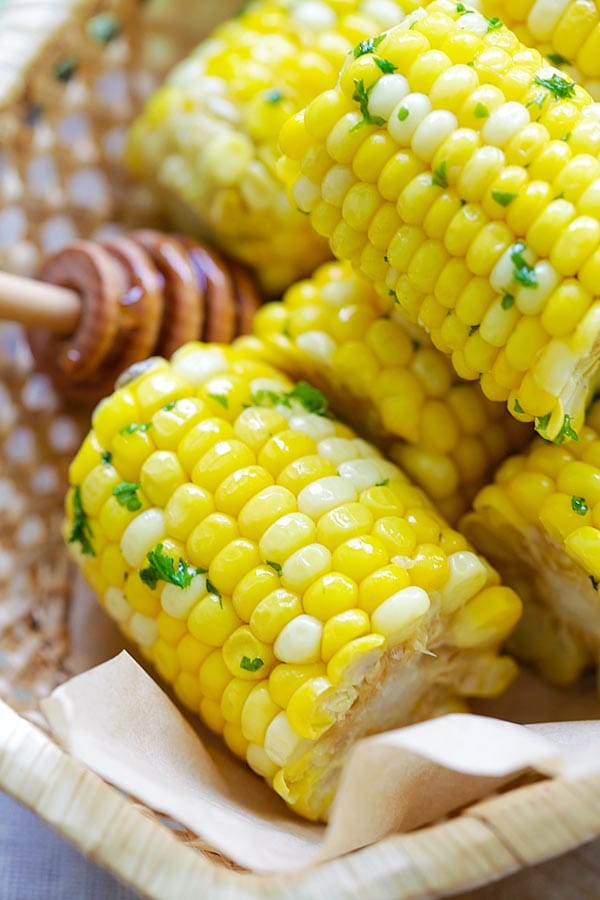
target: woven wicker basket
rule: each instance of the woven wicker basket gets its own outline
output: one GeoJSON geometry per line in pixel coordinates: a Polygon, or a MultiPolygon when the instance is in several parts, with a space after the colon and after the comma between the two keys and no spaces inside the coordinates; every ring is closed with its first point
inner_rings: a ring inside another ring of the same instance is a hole
{"type": "MultiPolygon", "coordinates": [[[[519,788],[471,808],[451,820],[409,835],[392,837],[362,851],[292,877],[260,877],[237,871],[188,833],[167,828],[152,813],[127,799],[63,752],[46,735],[36,713],[37,701],[72,672],[66,625],[70,588],[69,569],[58,538],[66,465],[86,423],[86,411],[65,410],[44,379],[32,371],[30,356],[17,328],[0,325],[0,787],[33,810],[81,850],[144,895],[159,898],[317,898],[330,891],[335,898],[416,898],[448,895],[486,883],[568,851],[600,836],[600,776],[576,783],[542,782],[519,788]]],[[[29,274],[41,256],[74,238],[133,223],[156,224],[160,220],[147,194],[129,183],[120,162],[127,123],[165,70],[212,24],[239,5],[233,0],[0,0],[0,268],[29,274]]]]}

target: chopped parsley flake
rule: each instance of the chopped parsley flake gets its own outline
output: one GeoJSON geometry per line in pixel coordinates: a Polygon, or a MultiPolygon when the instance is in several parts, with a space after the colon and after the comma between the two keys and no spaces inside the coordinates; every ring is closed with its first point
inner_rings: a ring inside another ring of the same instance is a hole
{"type": "Polygon", "coordinates": [[[568,439],[578,441],[579,437],[577,433],[573,428],[571,424],[572,419],[570,415],[565,415],[560,431],[554,440],[555,444],[560,446],[562,444],[568,439]]]}
{"type": "Polygon", "coordinates": [[[264,666],[264,661],[259,657],[252,658],[252,659],[247,656],[243,656],[240,663],[240,668],[246,671],[251,672],[256,672],[264,666]]]}
{"type": "Polygon", "coordinates": [[[513,275],[514,280],[525,287],[533,288],[538,286],[538,283],[535,268],[525,260],[523,255],[527,248],[525,244],[519,241],[512,246],[511,259],[514,265],[513,275]]]}
{"type": "Polygon", "coordinates": [[[159,581],[164,581],[183,589],[189,586],[194,577],[201,574],[205,574],[206,570],[200,569],[189,565],[180,556],[176,567],[174,558],[164,553],[164,544],[160,543],[147,554],[148,567],[141,570],[139,574],[142,581],[152,589],[155,589],[159,581]]]}
{"type": "Polygon", "coordinates": [[[384,487],[388,485],[389,483],[389,478],[387,478],[382,481],[375,484],[376,487],[384,487]]]}
{"type": "Polygon", "coordinates": [[[114,488],[113,493],[119,504],[132,512],[141,509],[142,503],[137,495],[140,486],[139,482],[135,483],[125,481],[114,488]]]}
{"type": "Polygon", "coordinates": [[[469,336],[471,336],[475,334],[479,329],[481,325],[472,325],[469,330],[469,336]]]}
{"type": "Polygon", "coordinates": [[[293,390],[285,395],[287,401],[297,401],[309,412],[326,418],[329,414],[329,406],[327,398],[321,392],[305,381],[300,381],[293,390]]]}
{"type": "Polygon", "coordinates": [[[460,3],[456,5],[456,12],[460,14],[458,15],[463,15],[469,12],[471,10],[469,10],[461,3],[460,3]]]}
{"type": "Polygon", "coordinates": [[[540,94],[534,99],[530,101],[526,104],[526,108],[530,108],[535,106],[539,106],[540,111],[547,99],[548,95],[546,94],[540,94]]]}
{"type": "Polygon", "coordinates": [[[534,77],[534,83],[545,88],[552,93],[555,99],[567,99],[575,96],[575,84],[557,74],[553,74],[550,78],[545,79],[538,76],[534,77]]]}
{"type": "Polygon", "coordinates": [[[374,61],[378,68],[385,74],[391,74],[395,72],[397,68],[395,64],[390,60],[382,58],[375,57],[374,61]]]}
{"type": "Polygon", "coordinates": [[[283,402],[282,398],[284,395],[277,394],[276,392],[266,389],[261,389],[252,394],[252,405],[260,407],[270,406],[274,406],[283,402]]]}
{"type": "Polygon", "coordinates": [[[385,33],[378,36],[363,40],[354,49],[353,54],[355,59],[368,54],[374,53],[374,52],[387,35],[385,33]]]}
{"type": "Polygon", "coordinates": [[[406,107],[402,106],[398,112],[397,117],[399,121],[404,121],[409,117],[410,113],[408,109],[406,107]]]}
{"type": "Polygon", "coordinates": [[[388,290],[388,295],[393,298],[395,303],[400,303],[399,298],[397,292],[394,290],[388,290]]]}
{"type": "Polygon", "coordinates": [[[508,192],[492,191],[492,197],[494,201],[503,207],[507,207],[517,198],[517,194],[510,193],[508,192]]]}
{"type": "Polygon", "coordinates": [[[551,53],[546,55],[548,60],[554,65],[558,67],[570,64],[569,60],[563,56],[557,53],[551,53]]]}
{"type": "Polygon", "coordinates": [[[229,404],[228,401],[228,397],[225,395],[210,393],[208,393],[207,396],[214,401],[220,404],[223,408],[228,409],[229,404]]]}
{"type": "Polygon", "coordinates": [[[572,136],[572,132],[570,130],[569,132],[562,136],[561,140],[565,142],[569,142],[572,136]]]}
{"type": "Polygon", "coordinates": [[[283,574],[282,573],[282,566],[279,564],[275,562],[270,560],[266,560],[266,565],[270,566],[279,575],[283,574]]]}
{"type": "Polygon", "coordinates": [[[133,434],[137,432],[145,433],[151,428],[153,423],[151,421],[144,423],[132,423],[122,428],[119,433],[122,435],[128,435],[133,434]]]}
{"type": "Polygon", "coordinates": [[[110,465],[112,462],[112,454],[108,451],[104,451],[101,456],[103,464],[110,465]]]}
{"type": "Polygon", "coordinates": [[[161,408],[165,411],[170,411],[174,409],[176,405],[176,401],[173,400],[168,403],[164,406],[161,408]]]}
{"type": "Polygon", "coordinates": [[[80,487],[76,486],[73,490],[72,504],[73,512],[73,526],[68,539],[68,543],[79,543],[83,554],[88,556],[95,557],[96,553],[91,542],[93,536],[93,532],[90,525],[82,504],[80,487]]]}
{"type": "Polygon", "coordinates": [[[551,413],[547,413],[547,414],[541,417],[536,417],[536,428],[543,431],[547,429],[551,417],[551,413]]]}
{"type": "Polygon", "coordinates": [[[268,91],[265,98],[267,103],[274,105],[280,103],[283,99],[284,95],[282,90],[278,88],[275,88],[268,91]]]}
{"type": "Polygon", "coordinates": [[[598,586],[600,583],[600,581],[593,576],[589,576],[593,589],[597,592],[598,590],[598,586]]]}
{"type": "Polygon", "coordinates": [[[585,516],[589,509],[587,504],[584,498],[579,496],[573,496],[571,499],[571,508],[576,514],[581,516],[585,516]]]}
{"type": "Polygon", "coordinates": [[[525,414],[524,410],[521,406],[518,400],[519,399],[515,399],[514,406],[514,411],[519,414],[525,414]]]}
{"type": "Polygon", "coordinates": [[[501,301],[501,305],[502,309],[506,311],[510,309],[514,305],[515,299],[513,295],[508,293],[503,296],[501,301]]]}
{"type": "Polygon", "coordinates": [[[206,581],[206,586],[207,592],[212,594],[216,596],[219,602],[220,607],[223,608],[222,596],[220,592],[212,582],[207,578],[206,581]]]}
{"type": "Polygon", "coordinates": [[[365,125],[372,125],[381,126],[385,124],[385,119],[379,116],[372,116],[369,110],[369,101],[370,95],[375,85],[367,89],[362,79],[358,80],[354,79],[355,91],[353,95],[353,99],[360,104],[360,111],[363,117],[362,121],[358,122],[350,131],[355,131],[365,125]]]}
{"type": "Polygon", "coordinates": [[[474,114],[475,118],[481,119],[488,118],[490,114],[488,109],[482,102],[478,102],[474,109],[474,114]]]}
{"type": "Polygon", "coordinates": [[[488,23],[487,32],[492,32],[499,29],[503,27],[503,21],[498,17],[487,18],[488,23]]]}
{"type": "Polygon", "coordinates": [[[447,169],[447,162],[443,161],[437,169],[433,171],[432,180],[432,185],[441,187],[442,188],[448,188],[447,169]]]}

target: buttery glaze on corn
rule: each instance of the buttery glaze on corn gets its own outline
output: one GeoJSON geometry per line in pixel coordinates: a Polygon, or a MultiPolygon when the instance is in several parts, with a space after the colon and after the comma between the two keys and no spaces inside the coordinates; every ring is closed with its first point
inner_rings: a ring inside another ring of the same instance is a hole
{"type": "Polygon", "coordinates": [[[405,18],[403,23],[348,57],[336,88],[322,94],[283,128],[281,173],[292,183],[295,202],[309,213],[316,231],[329,238],[334,255],[349,260],[377,286],[383,313],[395,306],[407,319],[424,327],[464,379],[479,379],[487,398],[506,402],[512,415],[523,421],[535,421],[537,430],[549,439],[572,439],[583,422],[584,405],[594,381],[600,347],[600,106],[533,50],[525,48],[502,23],[447,0],[439,0],[405,18]]]}
{"type": "Polygon", "coordinates": [[[125,384],[96,408],[92,430],[71,466],[65,535],[81,569],[105,608],[181,699],[299,813],[312,819],[326,818],[346,750],[360,736],[454,709],[460,696],[492,696],[503,690],[516,672],[512,659],[498,655],[498,647],[520,617],[521,603],[513,591],[501,585],[497,575],[443,519],[397,467],[328,414],[323,396],[305,384],[294,386],[285,376],[234,348],[194,344],[177,351],[171,364],[158,359],[130,373],[125,384]]]}

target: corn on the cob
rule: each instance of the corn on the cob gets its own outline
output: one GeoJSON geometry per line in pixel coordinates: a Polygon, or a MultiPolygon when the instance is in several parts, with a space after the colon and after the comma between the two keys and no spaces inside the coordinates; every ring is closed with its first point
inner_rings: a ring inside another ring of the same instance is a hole
{"type": "Polygon", "coordinates": [[[600,161],[600,109],[584,91],[544,64],[538,52],[524,48],[502,24],[446,0],[437,0],[384,35],[373,52],[347,58],[337,88],[324,93],[287,123],[282,133],[282,175],[294,183],[293,194],[299,206],[310,212],[316,231],[330,238],[334,255],[349,260],[377,286],[383,313],[396,306],[404,317],[425,327],[438,348],[450,355],[460,377],[479,380],[487,398],[505,401],[514,417],[536,423],[537,430],[550,439],[566,440],[579,428],[600,349],[600,161]]]}
{"type": "Polygon", "coordinates": [[[254,330],[270,359],[292,377],[305,379],[325,392],[338,416],[388,453],[429,496],[449,521],[454,523],[469,506],[476,492],[488,479],[501,460],[530,441],[530,428],[517,422],[500,406],[483,398],[478,386],[458,380],[448,359],[435,348],[423,332],[406,324],[395,311],[382,316],[372,284],[353,271],[349,263],[328,263],[316,272],[313,278],[292,286],[281,301],[264,306],[255,319],[254,330]]]}
{"type": "Polygon", "coordinates": [[[278,134],[285,120],[321,92],[334,84],[345,56],[353,45],[402,20],[404,14],[420,5],[414,0],[257,0],[246,5],[238,17],[223,25],[171,74],[166,84],[155,94],[131,132],[128,157],[133,172],[163,189],[177,224],[205,232],[229,254],[256,267],[266,289],[275,294],[316,267],[330,255],[326,242],[315,234],[305,216],[292,207],[276,171],[278,134]]]}
{"type": "Polygon", "coordinates": [[[600,100],[600,11],[596,0],[481,0],[480,6],[488,17],[499,16],[508,28],[512,29],[524,45],[538,49],[543,56],[570,78],[583,86],[596,100],[600,100]]]}
{"type": "Polygon", "coordinates": [[[153,360],[95,410],[92,430],[71,467],[65,534],[85,575],[106,609],[180,697],[296,810],[309,818],[326,818],[346,749],[361,735],[433,715],[459,695],[496,695],[512,678],[516,665],[496,650],[520,616],[520,600],[448,525],[401,471],[345,426],[329,418],[324,396],[304,382],[295,386],[284,376],[237,349],[188,344],[168,362],[153,360]]]}
{"type": "Polygon", "coordinates": [[[484,488],[475,500],[474,510],[463,519],[464,530],[481,552],[487,552],[507,582],[520,592],[525,604],[524,615],[510,642],[511,649],[521,658],[535,664],[545,677],[559,684],[571,684],[586,668],[600,664],[600,619],[598,593],[600,578],[600,403],[595,403],[577,441],[561,447],[535,440],[525,454],[507,459],[496,474],[495,483],[484,488]]]}

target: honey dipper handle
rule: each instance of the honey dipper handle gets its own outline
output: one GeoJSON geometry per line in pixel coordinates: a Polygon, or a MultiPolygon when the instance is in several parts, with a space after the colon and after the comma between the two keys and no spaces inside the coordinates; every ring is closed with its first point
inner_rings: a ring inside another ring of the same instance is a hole
{"type": "Polygon", "coordinates": [[[68,335],[74,332],[81,314],[81,299],[75,291],[22,277],[0,272],[0,320],[17,322],[25,326],[45,329],[59,335],[68,335]]]}

